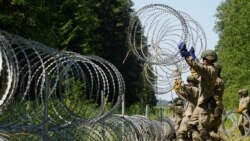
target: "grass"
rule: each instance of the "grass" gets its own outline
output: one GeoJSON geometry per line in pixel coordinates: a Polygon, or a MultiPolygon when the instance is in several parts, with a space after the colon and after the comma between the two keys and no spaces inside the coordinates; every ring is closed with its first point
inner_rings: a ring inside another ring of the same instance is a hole
{"type": "Polygon", "coordinates": [[[250,136],[244,137],[235,137],[233,136],[229,137],[229,138],[224,135],[222,135],[223,139],[226,141],[250,141],[250,136]]]}

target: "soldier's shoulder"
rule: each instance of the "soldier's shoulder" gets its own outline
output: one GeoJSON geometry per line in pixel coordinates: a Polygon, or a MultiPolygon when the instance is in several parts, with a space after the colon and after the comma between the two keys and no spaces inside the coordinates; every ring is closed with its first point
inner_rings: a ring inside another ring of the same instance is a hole
{"type": "Polygon", "coordinates": [[[217,77],[216,79],[216,83],[220,85],[224,85],[225,82],[224,81],[221,77],[217,77]]]}
{"type": "Polygon", "coordinates": [[[191,88],[196,91],[200,90],[199,89],[198,87],[194,86],[191,87],[191,88]]]}
{"type": "Polygon", "coordinates": [[[209,70],[216,71],[216,68],[214,66],[208,65],[207,67],[209,70]]]}

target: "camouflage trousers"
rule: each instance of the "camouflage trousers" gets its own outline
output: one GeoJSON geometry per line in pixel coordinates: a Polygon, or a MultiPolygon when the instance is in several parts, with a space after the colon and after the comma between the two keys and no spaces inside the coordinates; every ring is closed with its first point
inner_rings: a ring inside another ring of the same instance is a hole
{"type": "Polygon", "coordinates": [[[222,112],[219,114],[215,114],[211,113],[210,116],[210,121],[209,134],[212,140],[215,141],[220,141],[225,140],[219,135],[218,131],[220,126],[222,122],[222,112]]]}
{"type": "Polygon", "coordinates": [[[177,132],[179,130],[182,119],[183,118],[174,118],[174,124],[175,132],[177,132]]]}
{"type": "Polygon", "coordinates": [[[211,111],[208,109],[201,106],[197,106],[194,110],[192,115],[188,123],[190,125],[188,126],[196,127],[192,129],[192,137],[194,141],[199,141],[208,140],[210,139],[209,130],[211,122],[210,118],[211,116],[211,111]]]}
{"type": "Polygon", "coordinates": [[[192,125],[193,129],[192,136],[193,140],[196,141],[210,140],[219,141],[223,140],[218,133],[218,130],[221,124],[222,112],[219,114],[215,114],[215,112],[216,108],[211,109],[202,107],[203,106],[197,106],[194,110],[192,115],[188,123],[190,125],[192,125]]]}
{"type": "Polygon", "coordinates": [[[181,139],[188,138],[189,128],[188,123],[190,119],[190,117],[186,116],[184,116],[180,124],[180,126],[178,130],[176,131],[176,135],[178,139],[181,139]]]}
{"type": "Polygon", "coordinates": [[[212,113],[210,115],[210,124],[211,122],[209,129],[211,131],[218,132],[218,130],[222,122],[222,111],[220,114],[216,114],[212,113]]]}
{"type": "Polygon", "coordinates": [[[245,132],[244,127],[248,127],[249,126],[249,122],[247,118],[244,116],[240,115],[240,118],[238,123],[238,127],[242,135],[245,135],[245,132]]]}

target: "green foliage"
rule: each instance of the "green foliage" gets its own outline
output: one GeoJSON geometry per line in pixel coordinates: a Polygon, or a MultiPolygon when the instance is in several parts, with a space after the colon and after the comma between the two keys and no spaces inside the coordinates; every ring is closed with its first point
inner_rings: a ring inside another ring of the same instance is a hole
{"type": "Polygon", "coordinates": [[[124,78],[126,87],[126,92],[125,96],[126,102],[126,106],[129,106],[138,102],[142,100],[144,104],[150,104],[152,107],[156,102],[156,98],[154,94],[153,88],[144,80],[142,72],[143,72],[143,63],[141,62],[131,53],[127,56],[127,54],[129,51],[127,45],[127,30],[133,10],[131,8],[133,3],[129,0],[115,0],[117,1],[106,0],[101,2],[98,0],[94,0],[97,4],[92,7],[97,15],[100,22],[100,26],[97,30],[96,34],[100,35],[101,39],[100,42],[102,47],[100,50],[96,50],[96,54],[108,60],[116,66],[119,70],[124,78]]]}
{"type": "Polygon", "coordinates": [[[134,104],[125,109],[125,114],[128,115],[145,115],[145,104],[144,106],[139,103],[135,103],[137,104],[134,104]]]}
{"type": "MultiPolygon", "coordinates": [[[[62,85],[62,87],[66,87],[67,84],[68,86],[70,91],[65,94],[64,98],[60,99],[60,101],[53,101],[57,103],[56,105],[60,106],[61,105],[60,103],[62,102],[66,104],[64,105],[68,107],[67,108],[73,111],[78,115],[85,118],[91,118],[96,116],[101,113],[102,113],[102,108],[101,110],[100,104],[94,99],[87,96],[89,95],[85,92],[87,91],[86,84],[82,83],[81,81],[71,80],[72,82],[65,84],[65,81],[62,85]]],[[[110,104],[105,101],[104,106],[104,110],[107,110],[107,108],[110,108],[110,104]]],[[[62,113],[66,115],[67,113],[67,111],[65,111],[66,113],[61,112],[62,115],[62,113]]]]}
{"type": "MultiPolygon", "coordinates": [[[[145,76],[143,73],[141,76],[143,79],[143,88],[140,95],[143,97],[141,98],[143,103],[146,105],[147,104],[151,106],[151,107],[156,106],[157,102],[156,96],[155,95],[155,91],[153,87],[152,88],[152,84],[149,84],[149,82],[145,77],[145,76]]],[[[147,68],[151,70],[148,70],[148,74],[147,72],[148,77],[152,78],[151,82],[150,83],[151,83],[155,84],[156,82],[156,77],[152,72],[154,71],[152,67],[153,66],[150,66],[147,68]]]]}
{"type": "Polygon", "coordinates": [[[225,0],[217,9],[216,19],[218,19],[215,28],[219,36],[219,41],[216,47],[219,57],[219,63],[223,66],[222,72],[222,76],[225,81],[225,90],[223,102],[224,102],[226,108],[230,109],[234,109],[238,107],[238,90],[242,88],[250,88],[250,74],[249,76],[250,70],[250,58],[248,53],[250,52],[250,32],[249,28],[250,24],[249,18],[250,12],[250,1],[246,0],[239,1],[237,0],[225,0]]]}
{"type": "Polygon", "coordinates": [[[30,123],[34,125],[38,125],[40,123],[39,120],[42,120],[38,118],[39,114],[37,114],[41,112],[39,111],[42,110],[42,106],[36,106],[36,109],[34,109],[32,108],[36,105],[35,102],[31,102],[29,101],[27,102],[14,102],[10,104],[4,108],[2,110],[2,115],[0,116],[0,120],[1,124],[2,124],[15,121],[17,120],[20,122],[18,123],[25,122],[26,120],[30,121],[30,123]],[[32,113],[37,111],[36,116],[37,118],[36,118],[32,120],[32,119],[34,115],[32,113]]]}
{"type": "MultiPolygon", "coordinates": [[[[16,34],[20,35],[26,38],[34,40],[39,41],[49,46],[56,47],[60,49],[64,49],[71,50],[77,52],[83,53],[84,49],[82,48],[87,48],[94,47],[91,42],[92,42],[97,38],[92,36],[93,31],[92,30],[98,27],[98,20],[95,15],[88,6],[89,3],[78,0],[48,1],[42,2],[30,0],[24,0],[20,1],[11,1],[11,3],[6,3],[0,1],[0,21],[1,29],[16,34]]],[[[91,49],[92,53],[94,51],[91,49]]]]}
{"type": "MultiPolygon", "coordinates": [[[[60,115],[61,117],[66,118],[73,116],[72,114],[75,114],[85,119],[87,119],[95,117],[103,112],[100,106],[96,101],[92,99],[88,99],[85,93],[85,88],[86,86],[78,81],[75,83],[71,85],[73,86],[67,86],[70,87],[70,91],[68,93],[64,93],[64,97],[57,97],[55,93],[54,92],[48,101],[48,112],[53,119],[56,120],[60,120],[58,116],[54,116],[56,110],[60,115]],[[69,112],[69,111],[69,110],[73,112],[69,112]]],[[[29,125],[34,125],[32,126],[38,125],[42,123],[44,119],[44,101],[38,98],[34,99],[36,100],[28,100],[20,101],[16,100],[5,107],[2,111],[3,114],[0,117],[0,122],[1,124],[5,124],[9,122],[17,121],[17,119],[20,124],[23,123],[27,123],[28,120],[29,125]]],[[[108,111],[111,106],[111,103],[105,102],[104,109],[104,110],[108,111]]],[[[65,87],[63,83],[61,87],[65,87]]]]}
{"type": "MultiPolygon", "coordinates": [[[[149,119],[154,120],[160,119],[161,116],[167,115],[169,116],[171,111],[169,110],[171,109],[165,108],[157,108],[149,106],[148,113],[149,114],[148,117],[149,119]]],[[[128,116],[137,115],[146,115],[146,105],[143,105],[139,103],[136,103],[125,109],[125,115],[130,115],[128,116]]]]}

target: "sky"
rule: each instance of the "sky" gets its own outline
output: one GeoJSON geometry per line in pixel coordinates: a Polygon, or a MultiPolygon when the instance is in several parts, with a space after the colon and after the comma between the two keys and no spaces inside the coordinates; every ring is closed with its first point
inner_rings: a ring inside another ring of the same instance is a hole
{"type": "MultiPolygon", "coordinates": [[[[164,4],[169,6],[176,10],[184,12],[191,16],[191,17],[201,25],[206,35],[207,41],[207,49],[214,49],[214,48],[217,43],[219,39],[217,34],[214,30],[214,28],[216,20],[215,13],[216,15],[216,10],[217,6],[224,0],[132,0],[134,4],[133,9],[136,11],[142,8],[147,5],[154,4],[164,4]]],[[[172,92],[167,94],[161,95],[157,95],[157,99],[164,100],[173,100],[171,99],[177,96],[172,92]]]]}

